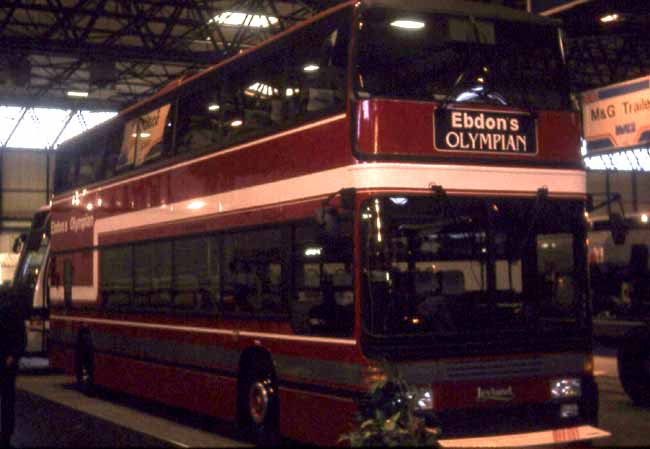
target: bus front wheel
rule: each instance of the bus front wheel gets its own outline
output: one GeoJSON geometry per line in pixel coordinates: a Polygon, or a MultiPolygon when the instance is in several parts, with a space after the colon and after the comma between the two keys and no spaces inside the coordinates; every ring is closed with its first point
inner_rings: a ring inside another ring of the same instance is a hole
{"type": "Polygon", "coordinates": [[[253,366],[248,368],[241,382],[239,394],[240,426],[246,437],[252,438],[254,442],[264,445],[275,445],[279,443],[279,411],[276,385],[272,369],[261,366],[253,366]]]}
{"type": "Polygon", "coordinates": [[[650,406],[650,327],[646,326],[641,326],[630,330],[625,335],[622,342],[619,347],[617,356],[619,376],[623,389],[635,404],[643,406],[650,406]]]}

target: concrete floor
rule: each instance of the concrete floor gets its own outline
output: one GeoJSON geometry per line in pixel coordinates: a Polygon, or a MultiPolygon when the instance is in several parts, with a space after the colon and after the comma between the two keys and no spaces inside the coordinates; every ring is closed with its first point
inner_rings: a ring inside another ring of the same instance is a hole
{"type": "Polygon", "coordinates": [[[52,374],[19,375],[18,384],[16,435],[13,442],[16,447],[52,446],[59,447],[242,447],[251,445],[225,435],[233,431],[210,419],[148,403],[102,391],[96,397],[89,397],[76,390],[72,377],[52,374]]]}

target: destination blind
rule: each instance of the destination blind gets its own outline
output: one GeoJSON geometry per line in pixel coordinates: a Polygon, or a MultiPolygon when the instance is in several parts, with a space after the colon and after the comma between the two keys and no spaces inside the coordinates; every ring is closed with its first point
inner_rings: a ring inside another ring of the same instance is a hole
{"type": "Polygon", "coordinates": [[[494,153],[537,154],[537,144],[535,122],[534,118],[527,114],[515,113],[490,112],[473,110],[438,108],[434,114],[434,140],[436,149],[440,151],[452,151],[494,153]]]}

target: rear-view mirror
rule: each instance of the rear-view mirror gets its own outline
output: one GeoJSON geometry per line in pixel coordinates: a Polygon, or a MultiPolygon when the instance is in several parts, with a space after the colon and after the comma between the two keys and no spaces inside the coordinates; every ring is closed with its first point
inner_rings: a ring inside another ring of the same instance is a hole
{"type": "Polygon", "coordinates": [[[15,239],[13,244],[12,251],[17,254],[20,253],[25,242],[27,237],[25,233],[22,233],[15,239]]]}

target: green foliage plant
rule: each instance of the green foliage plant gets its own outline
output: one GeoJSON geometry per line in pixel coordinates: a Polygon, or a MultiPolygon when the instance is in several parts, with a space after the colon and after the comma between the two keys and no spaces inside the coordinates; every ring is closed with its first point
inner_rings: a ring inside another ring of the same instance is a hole
{"type": "Polygon", "coordinates": [[[412,391],[407,383],[399,374],[398,369],[384,362],[384,371],[387,375],[385,379],[371,386],[368,396],[360,405],[356,428],[349,433],[342,435],[338,441],[347,442],[353,447],[382,446],[426,446],[431,447],[438,446],[437,441],[440,428],[428,428],[423,417],[417,416],[416,409],[416,400],[410,392],[412,391]]]}

